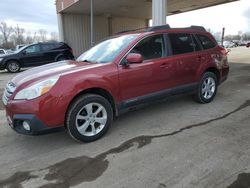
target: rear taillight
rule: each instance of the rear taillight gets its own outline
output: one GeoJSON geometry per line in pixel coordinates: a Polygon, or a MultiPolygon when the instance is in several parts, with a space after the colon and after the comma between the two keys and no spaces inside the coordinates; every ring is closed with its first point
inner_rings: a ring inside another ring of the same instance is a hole
{"type": "Polygon", "coordinates": [[[221,54],[224,55],[226,55],[230,52],[228,50],[222,47],[219,48],[221,49],[219,49],[221,54]]]}
{"type": "Polygon", "coordinates": [[[222,67],[224,66],[228,66],[228,60],[227,56],[229,52],[227,49],[221,47],[220,46],[217,52],[217,53],[212,54],[211,56],[214,60],[214,61],[217,65],[218,66],[222,67]]]}
{"type": "Polygon", "coordinates": [[[228,54],[230,51],[230,50],[223,48],[221,48],[220,53],[220,57],[221,65],[224,66],[228,66],[228,57],[227,59],[228,54]]]}

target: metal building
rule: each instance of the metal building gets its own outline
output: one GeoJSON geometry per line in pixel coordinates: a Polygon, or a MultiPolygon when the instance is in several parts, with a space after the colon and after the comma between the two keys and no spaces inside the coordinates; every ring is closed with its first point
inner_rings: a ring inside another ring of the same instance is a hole
{"type": "Polygon", "coordinates": [[[76,56],[78,56],[92,45],[104,38],[114,34],[120,31],[133,29],[147,27],[150,19],[153,18],[153,25],[161,25],[166,23],[166,15],[171,15],[216,5],[231,2],[237,0],[158,0],[56,0],[56,5],[58,17],[59,32],[60,40],[68,43],[73,49],[76,56]]]}

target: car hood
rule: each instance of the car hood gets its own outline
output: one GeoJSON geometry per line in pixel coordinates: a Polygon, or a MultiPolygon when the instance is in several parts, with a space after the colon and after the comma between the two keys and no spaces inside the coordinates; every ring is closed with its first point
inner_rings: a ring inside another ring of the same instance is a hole
{"type": "Polygon", "coordinates": [[[11,53],[9,54],[1,54],[0,57],[2,58],[11,57],[17,54],[18,53],[11,53]]]}
{"type": "Polygon", "coordinates": [[[25,86],[37,81],[39,81],[47,78],[56,76],[60,76],[71,73],[76,72],[82,71],[105,65],[106,64],[90,63],[83,62],[69,61],[60,61],[62,62],[58,62],[38,67],[34,68],[31,69],[18,74],[18,75],[13,78],[11,82],[15,84],[16,88],[17,87],[24,84],[25,86]]]}

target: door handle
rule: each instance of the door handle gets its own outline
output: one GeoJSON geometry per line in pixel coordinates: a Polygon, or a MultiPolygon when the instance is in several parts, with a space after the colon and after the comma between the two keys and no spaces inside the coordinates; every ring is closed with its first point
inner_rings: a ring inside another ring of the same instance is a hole
{"type": "Polygon", "coordinates": [[[169,65],[166,63],[164,63],[160,65],[161,68],[165,68],[169,65]]]}
{"type": "Polygon", "coordinates": [[[198,61],[202,61],[206,59],[205,58],[204,56],[198,56],[197,59],[198,61]]]}

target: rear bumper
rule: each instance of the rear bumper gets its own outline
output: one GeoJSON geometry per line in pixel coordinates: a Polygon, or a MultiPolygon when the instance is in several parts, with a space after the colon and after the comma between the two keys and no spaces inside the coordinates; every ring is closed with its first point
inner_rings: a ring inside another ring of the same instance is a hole
{"type": "Polygon", "coordinates": [[[47,126],[40,120],[34,115],[30,114],[15,114],[12,119],[8,116],[7,117],[8,122],[11,127],[18,133],[26,135],[40,135],[47,134],[63,130],[65,129],[64,126],[54,127],[52,128],[47,126]],[[23,126],[23,122],[25,121],[29,124],[30,128],[29,132],[28,130],[26,130],[23,126]]]}

